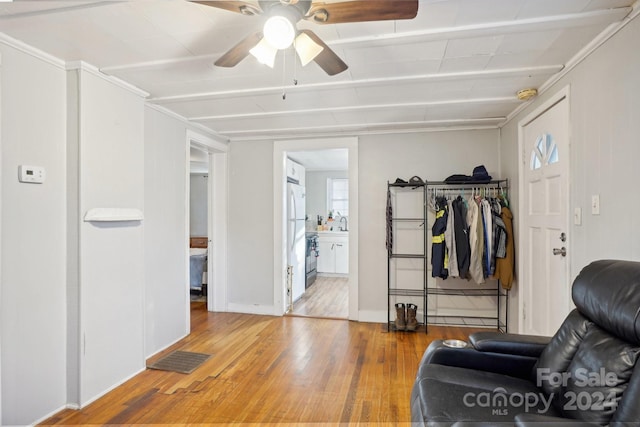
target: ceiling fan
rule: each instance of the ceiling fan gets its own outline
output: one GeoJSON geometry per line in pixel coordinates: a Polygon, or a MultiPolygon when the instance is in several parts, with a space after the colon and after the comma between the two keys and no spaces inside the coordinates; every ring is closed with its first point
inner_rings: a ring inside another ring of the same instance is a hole
{"type": "Polygon", "coordinates": [[[312,61],[316,62],[328,75],[335,75],[349,68],[337,54],[330,49],[314,32],[305,29],[297,30],[296,23],[303,19],[320,24],[330,24],[373,21],[411,19],[417,15],[418,7],[418,0],[356,0],[336,2],[327,2],[311,0],[260,0],[256,2],[246,1],[193,1],[196,3],[231,11],[249,16],[263,15],[267,18],[262,29],[246,37],[215,61],[216,66],[233,67],[251,53],[261,62],[273,67],[278,50],[287,48],[293,44],[303,66],[312,61]]]}

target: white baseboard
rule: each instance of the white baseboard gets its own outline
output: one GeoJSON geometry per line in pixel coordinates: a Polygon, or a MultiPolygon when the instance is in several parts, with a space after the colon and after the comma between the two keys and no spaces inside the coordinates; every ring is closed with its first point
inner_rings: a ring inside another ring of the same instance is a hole
{"type": "Polygon", "coordinates": [[[271,305],[247,304],[228,303],[227,307],[227,311],[230,312],[250,314],[265,315],[274,315],[274,307],[271,305]]]}
{"type": "Polygon", "coordinates": [[[358,322],[375,323],[380,323],[387,324],[387,312],[385,311],[361,310],[358,313],[358,322]]]}

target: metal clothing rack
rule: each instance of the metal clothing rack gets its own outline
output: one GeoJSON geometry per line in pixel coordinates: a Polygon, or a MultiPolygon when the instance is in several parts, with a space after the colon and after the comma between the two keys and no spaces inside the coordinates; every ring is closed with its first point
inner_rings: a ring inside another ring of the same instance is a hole
{"type": "MultiPolygon", "coordinates": [[[[387,182],[387,191],[395,198],[399,192],[405,193],[419,208],[409,216],[391,216],[386,226],[392,228],[386,230],[395,236],[396,228],[401,225],[414,230],[422,240],[422,247],[415,251],[399,253],[394,252],[395,246],[388,247],[387,267],[388,297],[387,309],[388,313],[387,326],[387,331],[395,331],[395,303],[413,301],[417,302],[418,312],[422,311],[422,316],[417,315],[418,323],[418,330],[423,329],[427,332],[427,272],[428,268],[427,253],[427,195],[425,183],[391,183],[387,182]],[[414,261],[421,266],[421,278],[420,283],[410,283],[397,280],[398,268],[397,264],[399,260],[414,261]]],[[[395,215],[401,206],[394,204],[393,209],[395,215]]]]}
{"type": "MultiPolygon", "coordinates": [[[[480,287],[466,288],[447,288],[426,286],[426,297],[425,307],[428,307],[429,296],[436,298],[443,295],[455,297],[472,297],[491,296],[496,298],[496,316],[474,316],[429,314],[426,309],[425,324],[489,327],[494,327],[502,332],[507,332],[508,324],[508,290],[502,289],[497,279],[495,288],[480,287]],[[458,323],[453,319],[463,320],[458,323]]],[[[485,183],[463,182],[459,183],[435,182],[431,181],[425,184],[425,192],[428,205],[431,196],[440,195],[463,195],[471,192],[485,196],[498,196],[506,193],[509,187],[508,180],[495,180],[485,183]]],[[[425,254],[429,253],[429,246],[425,245],[425,254]]]]}

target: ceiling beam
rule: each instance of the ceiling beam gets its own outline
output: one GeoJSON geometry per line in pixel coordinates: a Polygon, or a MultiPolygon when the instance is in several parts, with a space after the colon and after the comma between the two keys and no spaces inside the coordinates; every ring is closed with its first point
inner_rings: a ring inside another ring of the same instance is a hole
{"type": "Polygon", "coordinates": [[[559,72],[563,69],[563,65],[548,65],[546,66],[530,67],[459,72],[426,74],[406,76],[399,76],[391,78],[377,78],[354,80],[346,80],[306,84],[290,85],[279,87],[265,87],[233,90],[217,91],[149,98],[149,101],[158,104],[165,104],[201,100],[208,100],[240,96],[257,96],[281,93],[283,90],[288,93],[302,93],[310,91],[329,90],[344,88],[355,88],[373,86],[383,84],[401,84],[427,82],[442,82],[459,80],[498,79],[517,77],[523,76],[552,75],[559,72]]]}
{"type": "Polygon", "coordinates": [[[276,138],[281,139],[314,136],[357,135],[395,133],[410,133],[447,130],[496,129],[498,123],[504,121],[504,117],[487,117],[472,119],[450,119],[423,121],[376,123],[359,123],[355,124],[292,128],[274,128],[247,130],[228,130],[220,132],[229,137],[231,141],[272,139],[276,138]]]}
{"type": "Polygon", "coordinates": [[[633,7],[620,7],[622,8],[604,9],[578,13],[511,20],[451,27],[428,29],[408,32],[380,34],[375,36],[358,37],[335,40],[329,43],[333,46],[374,42],[391,41],[395,43],[400,39],[407,39],[406,42],[412,42],[410,38],[416,38],[422,41],[435,41],[457,39],[463,39],[521,33],[546,31],[595,25],[605,25],[622,20],[632,11],[633,7]]]}
{"type": "Polygon", "coordinates": [[[309,114],[344,112],[375,110],[384,110],[404,108],[414,108],[440,106],[462,105],[475,104],[500,103],[522,103],[515,96],[513,97],[479,98],[471,99],[462,99],[424,102],[393,104],[376,104],[352,106],[289,110],[273,111],[267,111],[252,113],[187,117],[189,121],[199,122],[220,120],[243,119],[250,119],[270,117],[285,115],[287,116],[309,114]]]}

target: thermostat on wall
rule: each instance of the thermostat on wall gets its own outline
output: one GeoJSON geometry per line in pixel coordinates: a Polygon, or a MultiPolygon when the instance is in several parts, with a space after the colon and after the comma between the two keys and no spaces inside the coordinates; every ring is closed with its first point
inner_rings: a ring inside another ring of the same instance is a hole
{"type": "Polygon", "coordinates": [[[19,165],[19,181],[25,183],[43,183],[45,179],[45,170],[43,167],[35,166],[23,165],[19,165]]]}

